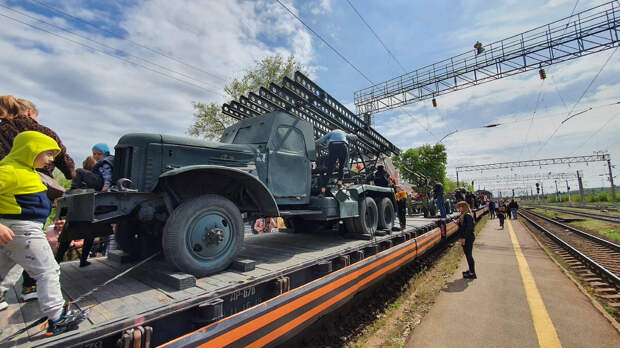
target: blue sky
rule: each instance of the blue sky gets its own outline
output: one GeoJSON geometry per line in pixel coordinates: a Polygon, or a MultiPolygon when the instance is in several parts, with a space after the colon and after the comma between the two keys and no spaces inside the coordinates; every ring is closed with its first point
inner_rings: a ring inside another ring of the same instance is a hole
{"type": "MultiPolygon", "coordinates": [[[[114,145],[122,134],[139,131],[182,135],[192,121],[192,101],[225,102],[221,92],[224,84],[263,57],[274,54],[293,54],[308,67],[317,83],[353,110],[353,92],[370,85],[367,81],[292,17],[274,0],[246,1],[130,1],[122,0],[100,1],[0,0],[0,53],[0,93],[30,98],[42,111],[39,121],[57,131],[75,158],[82,160],[93,143],[104,141],[114,145]],[[71,18],[54,10],[60,10],[80,19],[71,18]],[[36,30],[30,26],[43,28],[51,33],[36,30]]],[[[429,101],[378,114],[374,120],[376,128],[402,149],[434,142],[454,130],[460,130],[444,140],[448,150],[450,176],[454,176],[454,166],[585,154],[608,149],[615,163],[620,149],[620,105],[604,106],[620,101],[620,53],[615,54],[574,110],[594,109],[563,124],[546,146],[541,146],[567,114],[614,50],[607,51],[546,68],[549,78],[543,83],[534,71],[439,97],[439,108],[432,108],[429,101]],[[476,128],[489,123],[504,123],[493,129],[476,128]]],[[[487,44],[569,15],[575,4],[577,13],[605,1],[552,0],[456,1],[370,1],[350,0],[407,70],[412,70],[470,50],[477,40],[487,44]]],[[[404,72],[387,53],[345,0],[291,1],[282,1],[374,82],[381,82],[404,72]]],[[[606,185],[601,162],[583,167],[587,186],[606,185]]],[[[524,168],[518,173],[575,171],[575,167],[524,168]]],[[[513,175],[510,171],[471,174],[471,180],[476,176],[513,175]]]]}

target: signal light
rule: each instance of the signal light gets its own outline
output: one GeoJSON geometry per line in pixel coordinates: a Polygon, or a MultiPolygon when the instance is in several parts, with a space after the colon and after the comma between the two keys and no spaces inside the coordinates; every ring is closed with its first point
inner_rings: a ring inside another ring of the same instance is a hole
{"type": "Polygon", "coordinates": [[[432,101],[433,108],[434,106],[436,109],[437,105],[437,102],[435,98],[433,98],[432,101]]]}
{"type": "Polygon", "coordinates": [[[540,69],[539,70],[539,75],[541,80],[545,80],[547,76],[546,73],[546,71],[542,68],[540,69]]]}

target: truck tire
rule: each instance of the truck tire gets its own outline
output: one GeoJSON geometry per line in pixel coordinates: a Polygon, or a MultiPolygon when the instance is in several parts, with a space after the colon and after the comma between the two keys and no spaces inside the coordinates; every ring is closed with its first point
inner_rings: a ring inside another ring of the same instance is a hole
{"type": "Polygon", "coordinates": [[[207,194],[185,201],[175,209],[165,224],[162,239],[163,252],[167,260],[180,270],[198,277],[206,276],[227,268],[242,247],[244,236],[243,222],[240,211],[232,201],[219,195],[207,194]]]}
{"type": "Polygon", "coordinates": [[[359,217],[346,219],[345,221],[347,230],[353,233],[374,236],[378,223],[378,210],[375,201],[371,197],[367,197],[359,202],[359,217]]]}
{"type": "Polygon", "coordinates": [[[394,223],[395,210],[392,202],[389,198],[385,197],[381,199],[378,205],[378,229],[386,229],[391,231],[394,223]]]}

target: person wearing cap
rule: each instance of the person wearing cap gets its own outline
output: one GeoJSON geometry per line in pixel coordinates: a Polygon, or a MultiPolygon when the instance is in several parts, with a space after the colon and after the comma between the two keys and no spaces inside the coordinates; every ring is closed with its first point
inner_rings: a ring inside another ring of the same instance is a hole
{"type": "Polygon", "coordinates": [[[92,153],[94,158],[97,162],[93,168],[93,172],[101,177],[102,183],[101,191],[107,191],[112,183],[112,171],[114,160],[114,156],[110,155],[110,151],[108,145],[104,143],[97,143],[92,148],[92,153]]]}
{"type": "Polygon", "coordinates": [[[433,196],[437,204],[437,206],[440,212],[440,216],[441,218],[445,218],[447,217],[446,212],[444,205],[444,190],[443,186],[438,178],[435,178],[434,181],[435,184],[433,188],[433,196]]]}
{"type": "Polygon", "coordinates": [[[398,216],[400,224],[401,230],[405,231],[406,223],[406,212],[407,194],[402,184],[398,184],[396,187],[396,192],[395,196],[398,208],[398,216]]]}
{"type": "Polygon", "coordinates": [[[348,147],[348,142],[357,140],[357,135],[349,134],[338,128],[327,133],[322,137],[316,141],[316,144],[326,146],[328,150],[327,171],[323,173],[321,183],[321,195],[325,194],[327,184],[336,166],[338,162],[338,185],[341,186],[344,175],[344,168],[347,162],[349,154],[348,147]]]}
{"type": "MultiPolygon", "coordinates": [[[[97,143],[92,148],[92,158],[96,162],[93,167],[89,170],[91,164],[90,157],[85,160],[82,168],[76,170],[76,174],[71,183],[71,189],[85,189],[90,188],[99,191],[108,191],[112,183],[112,172],[114,160],[114,156],[110,156],[110,151],[108,145],[104,143],[97,143]]],[[[56,259],[59,263],[63,261],[64,255],[70,246],[74,233],[68,230],[79,230],[83,223],[77,222],[73,222],[67,225],[63,224],[59,227],[62,231],[58,239],[59,246],[56,255],[56,259]]],[[[84,242],[80,259],[80,267],[85,267],[91,264],[87,259],[94,243],[94,237],[91,235],[84,237],[84,242]]],[[[109,225],[100,225],[92,230],[105,231],[101,234],[107,234],[110,230],[109,225]]]]}

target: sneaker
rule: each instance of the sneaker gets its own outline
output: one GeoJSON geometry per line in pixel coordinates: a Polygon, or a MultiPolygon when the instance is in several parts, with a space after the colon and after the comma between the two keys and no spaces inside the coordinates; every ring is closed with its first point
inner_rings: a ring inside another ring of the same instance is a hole
{"type": "Polygon", "coordinates": [[[22,287],[21,295],[20,297],[23,302],[31,301],[34,300],[38,299],[37,289],[36,285],[32,286],[26,286],[22,287]]]}
{"type": "Polygon", "coordinates": [[[70,308],[71,304],[68,300],[63,307],[62,313],[59,319],[54,320],[50,319],[47,320],[47,329],[45,335],[50,336],[60,334],[68,331],[77,330],[80,323],[88,317],[90,313],[89,311],[83,311],[78,309],[74,309],[70,308]]]}
{"type": "Polygon", "coordinates": [[[90,263],[92,262],[87,261],[80,261],[79,267],[86,267],[92,264],[90,263]]]}
{"type": "Polygon", "coordinates": [[[8,304],[6,301],[6,297],[7,289],[1,288],[0,289],[0,311],[4,310],[8,308],[8,304]]]}

